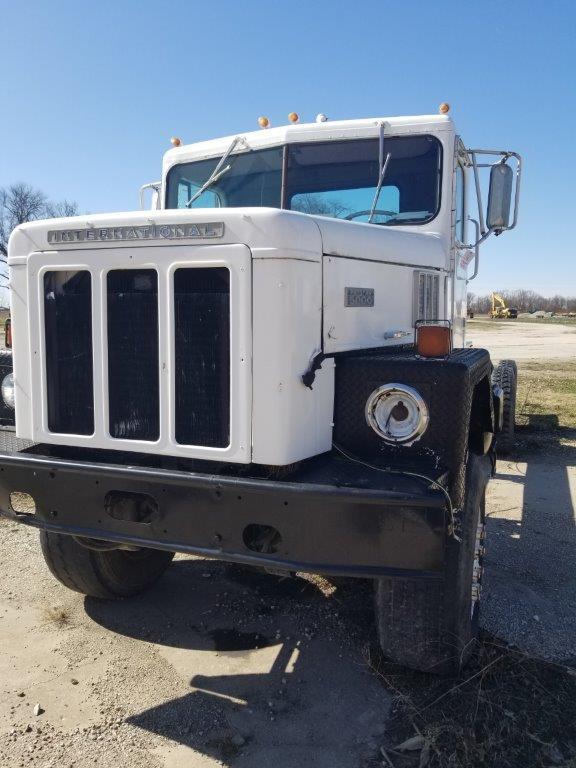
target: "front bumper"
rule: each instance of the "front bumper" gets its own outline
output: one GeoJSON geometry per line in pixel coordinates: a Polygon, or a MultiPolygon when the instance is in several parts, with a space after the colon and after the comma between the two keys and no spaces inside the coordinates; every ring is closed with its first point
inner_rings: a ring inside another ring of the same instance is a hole
{"type": "Polygon", "coordinates": [[[240,476],[229,473],[212,473],[115,463],[121,454],[102,452],[70,457],[42,455],[42,445],[22,451],[0,453],[0,511],[12,520],[48,531],[127,545],[160,548],[275,569],[364,577],[384,575],[440,576],[443,566],[447,526],[444,495],[419,479],[373,471],[330,454],[306,462],[282,480],[259,476],[240,476]],[[10,499],[12,492],[28,492],[35,500],[36,512],[15,512],[10,499]],[[250,532],[266,528],[276,531],[273,542],[255,547],[250,532]]]}

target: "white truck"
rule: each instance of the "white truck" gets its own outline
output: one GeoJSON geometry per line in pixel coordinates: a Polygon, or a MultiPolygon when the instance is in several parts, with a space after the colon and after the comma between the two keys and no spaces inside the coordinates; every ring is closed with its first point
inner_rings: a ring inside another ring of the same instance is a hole
{"type": "Polygon", "coordinates": [[[1,383],[6,408],[14,404],[17,436],[29,442],[0,455],[0,509],[11,519],[39,528],[43,553],[54,576],[70,588],[98,598],[128,597],[148,586],[167,568],[175,552],[192,553],[284,572],[304,571],[374,579],[377,633],[384,653],[401,664],[439,672],[452,671],[464,663],[477,627],[484,537],[484,496],[498,438],[509,445],[514,423],[515,367],[509,360],[493,372],[488,352],[466,346],[466,286],[477,273],[480,242],[517,225],[521,164],[517,152],[466,149],[443,105],[438,115],[298,123],[295,114],[288,125],[190,145],[175,144],[164,156],[161,182],[152,184],[153,209],[40,221],[18,226],[10,238],[9,255],[14,372],[1,383]],[[18,492],[32,496],[36,511],[17,510],[18,492]]]}

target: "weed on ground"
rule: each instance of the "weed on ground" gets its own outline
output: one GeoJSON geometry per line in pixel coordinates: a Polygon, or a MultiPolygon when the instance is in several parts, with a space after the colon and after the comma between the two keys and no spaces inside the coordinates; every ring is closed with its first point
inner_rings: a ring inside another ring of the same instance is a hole
{"type": "Polygon", "coordinates": [[[396,696],[384,743],[378,757],[380,764],[392,768],[544,768],[551,766],[576,767],[576,669],[539,660],[505,645],[486,633],[476,643],[471,660],[459,678],[441,678],[409,671],[385,660],[377,654],[371,660],[372,667],[396,696]]]}
{"type": "Polygon", "coordinates": [[[576,361],[568,360],[559,361],[523,361],[518,364],[518,387],[516,413],[516,424],[519,451],[534,450],[546,451],[576,447],[576,361]]]}

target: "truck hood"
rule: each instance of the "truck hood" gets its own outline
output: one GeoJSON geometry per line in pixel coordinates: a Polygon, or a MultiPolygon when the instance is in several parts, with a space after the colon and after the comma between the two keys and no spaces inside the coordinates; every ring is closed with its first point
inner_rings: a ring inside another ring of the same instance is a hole
{"type": "Polygon", "coordinates": [[[17,227],[10,237],[8,263],[12,266],[25,263],[30,253],[91,248],[130,247],[149,244],[202,245],[213,243],[244,243],[251,249],[253,258],[295,258],[318,261],[325,255],[426,267],[445,268],[447,250],[439,234],[428,232],[423,233],[339,220],[270,208],[223,208],[214,209],[143,211],[90,215],[30,222],[17,227]]]}
{"type": "Polygon", "coordinates": [[[416,232],[396,227],[388,227],[324,217],[309,217],[314,219],[321,233],[323,251],[324,255],[384,262],[421,267],[448,268],[446,262],[448,250],[440,234],[432,232],[416,232]]]}

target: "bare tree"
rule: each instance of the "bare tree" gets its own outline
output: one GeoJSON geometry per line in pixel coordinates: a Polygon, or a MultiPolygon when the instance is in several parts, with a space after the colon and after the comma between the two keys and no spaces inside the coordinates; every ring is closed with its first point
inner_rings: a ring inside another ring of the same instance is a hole
{"type": "Polygon", "coordinates": [[[78,207],[76,203],[65,199],[55,203],[50,201],[46,203],[46,218],[61,218],[74,216],[78,215],[78,207]]]}
{"type": "Polygon", "coordinates": [[[336,199],[321,199],[311,194],[304,194],[299,196],[297,200],[292,200],[292,210],[298,211],[304,213],[342,218],[352,211],[336,199]]]}
{"type": "Polygon", "coordinates": [[[48,200],[44,193],[21,181],[6,188],[0,188],[0,286],[5,287],[7,276],[7,262],[8,239],[13,229],[20,224],[30,221],[46,218],[72,216],[77,215],[78,211],[76,203],[67,201],[55,202],[48,200]]]}

